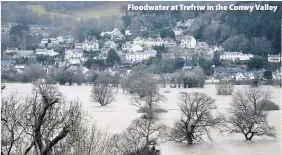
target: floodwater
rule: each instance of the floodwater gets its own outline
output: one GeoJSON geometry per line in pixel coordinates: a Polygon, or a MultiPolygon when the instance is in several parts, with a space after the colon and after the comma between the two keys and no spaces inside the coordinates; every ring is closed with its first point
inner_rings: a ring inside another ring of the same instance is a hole
{"type": "MultiPolygon", "coordinates": [[[[232,155],[281,155],[281,110],[269,112],[269,124],[276,127],[277,133],[277,139],[271,139],[263,137],[254,137],[252,142],[248,142],[244,141],[244,136],[240,134],[230,135],[216,131],[211,131],[211,141],[207,141],[200,144],[196,144],[189,146],[183,143],[183,144],[171,142],[163,142],[159,147],[163,155],[232,155]]],[[[79,99],[82,103],[83,108],[90,117],[89,121],[94,122],[101,128],[106,130],[111,133],[118,133],[123,131],[130,123],[134,119],[141,115],[136,112],[136,107],[132,105],[132,97],[128,94],[120,91],[116,97],[115,102],[104,107],[102,107],[98,104],[93,102],[90,97],[91,86],[58,86],[59,90],[63,93],[67,100],[75,100],[79,99]]],[[[162,114],[162,121],[166,124],[170,126],[177,120],[180,118],[180,112],[178,109],[178,103],[177,99],[180,92],[202,92],[214,98],[218,107],[218,111],[224,113],[230,106],[231,96],[220,96],[216,95],[216,90],[214,85],[206,85],[205,88],[192,88],[188,89],[180,88],[161,88],[161,92],[166,96],[167,101],[161,105],[169,111],[162,114]],[[169,93],[164,93],[165,91],[169,91],[169,93]]],[[[24,95],[30,93],[32,89],[32,84],[6,84],[6,88],[3,90],[2,95],[6,95],[10,92],[17,92],[24,95]]],[[[265,87],[265,89],[269,89],[272,93],[272,101],[281,106],[281,88],[275,87],[265,87]]],[[[236,89],[241,89],[245,86],[237,86],[236,89]]]]}

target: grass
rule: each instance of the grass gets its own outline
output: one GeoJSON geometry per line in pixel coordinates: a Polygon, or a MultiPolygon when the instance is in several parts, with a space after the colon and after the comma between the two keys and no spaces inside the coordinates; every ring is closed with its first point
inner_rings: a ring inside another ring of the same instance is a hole
{"type": "Polygon", "coordinates": [[[95,18],[99,19],[106,16],[120,16],[124,13],[123,12],[121,9],[121,5],[124,3],[116,3],[110,2],[112,3],[108,3],[100,5],[85,9],[77,10],[71,10],[66,13],[56,12],[52,12],[48,11],[41,5],[32,5],[26,6],[26,7],[35,12],[40,14],[44,14],[49,15],[52,17],[58,16],[63,17],[70,17],[78,20],[82,18],[95,18]]]}
{"type": "Polygon", "coordinates": [[[46,10],[43,6],[39,5],[31,5],[26,7],[28,7],[28,8],[35,12],[36,12],[40,14],[44,14],[48,12],[46,10]]]}
{"type": "Polygon", "coordinates": [[[121,4],[119,3],[108,3],[104,4],[97,6],[81,10],[71,11],[69,13],[75,16],[81,17],[84,18],[95,18],[100,19],[101,17],[110,16],[120,16],[124,13],[121,10],[121,4]]]}

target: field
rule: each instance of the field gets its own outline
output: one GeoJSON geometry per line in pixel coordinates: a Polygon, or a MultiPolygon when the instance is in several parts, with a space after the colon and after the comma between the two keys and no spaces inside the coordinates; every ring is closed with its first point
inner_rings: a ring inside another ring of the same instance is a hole
{"type": "Polygon", "coordinates": [[[86,9],[77,11],[70,11],[69,13],[75,16],[79,17],[94,18],[98,18],[98,19],[102,17],[111,16],[120,16],[124,13],[121,11],[121,7],[122,3],[108,3],[110,4],[105,4],[101,5],[86,9]]]}
{"type": "MultiPolygon", "coordinates": [[[[185,144],[181,144],[170,142],[166,142],[162,143],[157,147],[161,149],[162,155],[208,155],[239,155],[267,155],[265,154],[277,155],[281,154],[281,110],[269,112],[269,124],[275,127],[278,135],[276,140],[272,139],[256,137],[250,142],[244,141],[244,136],[239,134],[229,135],[228,134],[219,132],[215,130],[211,132],[211,141],[207,141],[200,144],[189,146],[185,144]]],[[[101,129],[106,129],[111,133],[118,133],[123,131],[127,127],[128,127],[132,120],[140,116],[140,114],[136,112],[136,107],[132,105],[132,97],[130,94],[119,92],[114,103],[111,104],[104,107],[94,103],[90,98],[91,86],[86,86],[58,86],[58,88],[68,100],[77,99],[81,101],[83,108],[91,117],[88,122],[95,122],[101,129]]],[[[168,126],[172,126],[174,122],[180,118],[180,112],[178,108],[178,97],[181,92],[198,92],[205,93],[215,99],[219,112],[226,114],[226,110],[230,107],[231,96],[220,96],[216,95],[215,86],[213,85],[206,85],[205,88],[193,88],[189,89],[179,88],[161,88],[161,92],[166,96],[167,100],[162,106],[169,112],[163,113],[161,117],[163,122],[168,126]]],[[[9,93],[17,91],[19,94],[24,95],[31,92],[32,88],[32,84],[17,84],[7,83],[5,88],[2,93],[3,97],[9,93]]],[[[264,89],[269,89],[272,93],[272,101],[280,105],[281,108],[281,88],[275,87],[267,87],[264,89]]],[[[236,89],[242,89],[247,86],[236,86],[236,89]]]]}

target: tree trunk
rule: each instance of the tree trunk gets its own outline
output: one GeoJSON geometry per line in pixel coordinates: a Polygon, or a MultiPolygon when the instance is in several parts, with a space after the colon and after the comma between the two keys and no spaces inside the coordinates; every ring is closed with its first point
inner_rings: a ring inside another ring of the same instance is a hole
{"type": "Polygon", "coordinates": [[[192,132],[187,132],[187,140],[188,144],[192,144],[193,142],[192,136],[192,132]]]}

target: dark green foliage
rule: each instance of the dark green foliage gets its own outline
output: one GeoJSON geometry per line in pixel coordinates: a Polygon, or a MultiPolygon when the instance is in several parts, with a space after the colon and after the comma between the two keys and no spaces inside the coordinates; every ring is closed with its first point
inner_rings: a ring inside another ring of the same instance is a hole
{"type": "Polygon", "coordinates": [[[170,38],[175,39],[175,35],[174,31],[170,30],[168,30],[164,29],[160,31],[160,37],[163,38],[169,37],[170,38]]]}
{"type": "Polygon", "coordinates": [[[194,33],[194,35],[195,39],[200,40],[201,40],[203,36],[204,26],[205,25],[201,25],[194,33]]]}
{"type": "MultiPolygon", "coordinates": [[[[249,11],[229,11],[225,12],[221,18],[221,21],[228,24],[233,27],[237,29],[239,34],[244,34],[247,38],[251,39],[253,37],[261,37],[266,36],[267,39],[271,41],[271,44],[273,49],[272,53],[279,53],[281,50],[281,20],[282,8],[281,10],[282,3],[278,2],[257,2],[255,3],[267,4],[267,3],[271,5],[278,6],[278,10],[274,13],[270,11],[254,11],[250,14],[249,11]]],[[[257,51],[252,51],[253,54],[257,51]]],[[[244,3],[242,2],[237,2],[240,3],[244,3]]]]}
{"type": "Polygon", "coordinates": [[[264,79],[271,80],[272,78],[272,72],[268,70],[266,71],[264,71],[263,75],[264,79]]]}
{"type": "Polygon", "coordinates": [[[214,70],[212,66],[213,65],[213,61],[212,60],[200,59],[199,62],[200,67],[204,70],[204,73],[208,76],[213,75],[214,70]]]}
{"type": "Polygon", "coordinates": [[[88,68],[89,70],[93,65],[97,65],[101,67],[105,67],[105,64],[103,60],[88,59],[83,65],[84,66],[88,68]]]}
{"type": "Polygon", "coordinates": [[[130,16],[127,14],[122,16],[122,20],[124,23],[125,28],[127,28],[131,23],[131,16],[130,16]]]}
{"type": "Polygon", "coordinates": [[[89,35],[87,36],[91,38],[88,39],[94,39],[92,38],[100,39],[101,38],[100,33],[101,35],[101,31],[94,29],[90,29],[92,30],[89,30],[87,34],[89,35]]]}
{"type": "Polygon", "coordinates": [[[252,80],[251,86],[256,87],[258,87],[260,83],[260,80],[257,78],[256,78],[252,80]]]}
{"type": "Polygon", "coordinates": [[[164,53],[166,53],[168,49],[163,45],[164,46],[154,46],[153,49],[157,51],[156,57],[159,58],[161,58],[161,54],[164,53]]]}
{"type": "Polygon", "coordinates": [[[264,68],[267,64],[267,60],[261,57],[256,56],[247,61],[247,67],[250,69],[260,69],[264,68]]]}
{"type": "Polygon", "coordinates": [[[112,66],[121,62],[121,58],[120,57],[116,52],[114,49],[110,49],[108,52],[106,60],[107,66],[112,66]]]}
{"type": "Polygon", "coordinates": [[[205,83],[206,77],[206,76],[203,72],[202,70],[196,70],[186,73],[185,74],[183,77],[183,80],[184,88],[203,88],[205,83]]]}

